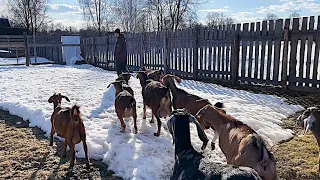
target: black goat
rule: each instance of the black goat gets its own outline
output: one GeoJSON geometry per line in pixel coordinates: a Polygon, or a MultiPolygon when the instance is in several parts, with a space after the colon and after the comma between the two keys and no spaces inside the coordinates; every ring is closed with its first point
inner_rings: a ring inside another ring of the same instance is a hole
{"type": "Polygon", "coordinates": [[[254,169],[246,167],[239,167],[227,164],[212,162],[201,154],[196,151],[191,144],[190,135],[189,122],[192,122],[196,124],[199,137],[203,143],[201,150],[204,150],[209,140],[201,128],[199,122],[185,109],[177,109],[173,111],[171,116],[168,122],[167,121],[169,131],[173,138],[173,143],[175,143],[175,163],[170,176],[170,180],[189,180],[198,179],[196,180],[205,179],[230,179],[239,180],[250,179],[254,180],[261,179],[258,174],[254,169]]]}

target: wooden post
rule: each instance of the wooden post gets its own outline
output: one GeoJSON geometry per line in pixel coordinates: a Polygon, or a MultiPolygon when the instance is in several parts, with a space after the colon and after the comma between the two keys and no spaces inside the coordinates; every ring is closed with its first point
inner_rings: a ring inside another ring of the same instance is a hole
{"type": "Polygon", "coordinates": [[[234,42],[233,46],[234,51],[233,56],[233,60],[231,62],[231,74],[232,84],[235,85],[238,83],[238,79],[239,63],[239,56],[240,48],[239,39],[239,35],[237,31],[234,36],[234,42]]]}
{"type": "Polygon", "coordinates": [[[281,81],[282,87],[283,89],[287,89],[287,83],[288,79],[287,72],[288,54],[289,38],[289,33],[290,19],[286,19],[285,21],[284,32],[284,46],[283,51],[282,68],[282,77],[281,81]]]}
{"type": "MultiPolygon", "coordinates": [[[[34,45],[33,49],[35,61],[35,64],[37,64],[37,57],[36,48],[34,45]]],[[[35,33],[33,33],[33,44],[35,45],[36,44],[35,37],[35,33]]]]}
{"type": "Polygon", "coordinates": [[[28,36],[26,32],[24,32],[23,35],[24,39],[25,53],[26,62],[26,66],[29,66],[30,62],[29,50],[28,43],[28,36]]]}
{"type": "Polygon", "coordinates": [[[140,33],[140,65],[141,67],[144,66],[144,60],[143,55],[144,57],[143,48],[143,33],[140,33]]]}
{"type": "Polygon", "coordinates": [[[167,67],[168,69],[167,65],[168,59],[168,52],[167,48],[168,46],[166,33],[164,33],[164,38],[163,36],[164,40],[164,59],[163,57],[164,65],[164,70],[165,74],[168,73],[167,67]]]}
{"type": "Polygon", "coordinates": [[[198,59],[199,59],[198,55],[199,41],[200,41],[199,38],[199,32],[200,34],[199,26],[196,26],[195,29],[194,36],[196,37],[196,41],[194,46],[193,49],[193,74],[194,74],[193,76],[196,81],[198,78],[198,59]]]}

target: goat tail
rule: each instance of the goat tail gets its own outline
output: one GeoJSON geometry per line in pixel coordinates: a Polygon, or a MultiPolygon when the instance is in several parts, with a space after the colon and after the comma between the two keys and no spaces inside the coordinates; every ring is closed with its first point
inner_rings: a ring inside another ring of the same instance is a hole
{"type": "Polygon", "coordinates": [[[220,102],[217,102],[217,103],[213,105],[218,108],[223,108],[224,106],[224,104],[220,102]]]}
{"type": "Polygon", "coordinates": [[[136,105],[136,100],[133,98],[132,98],[129,103],[127,108],[130,108],[128,109],[135,107],[136,105]]]}
{"type": "Polygon", "coordinates": [[[78,116],[80,113],[80,109],[79,111],[80,106],[75,104],[75,105],[72,106],[71,110],[72,116],[78,116]]]}
{"type": "Polygon", "coordinates": [[[260,176],[261,176],[265,179],[269,179],[276,180],[277,178],[276,171],[276,167],[275,160],[273,156],[266,148],[267,147],[263,147],[262,154],[263,157],[262,158],[257,164],[257,169],[256,169],[260,176]]]}

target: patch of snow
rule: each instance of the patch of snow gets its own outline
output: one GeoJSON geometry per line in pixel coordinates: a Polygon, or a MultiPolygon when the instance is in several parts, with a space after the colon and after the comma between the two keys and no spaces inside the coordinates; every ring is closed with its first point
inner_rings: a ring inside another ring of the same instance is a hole
{"type": "MultiPolygon", "coordinates": [[[[25,120],[29,119],[31,127],[37,126],[46,132],[48,138],[51,128],[50,116],[53,111],[53,105],[48,103],[48,98],[57,91],[68,97],[71,102],[63,101],[62,106],[81,105],[80,109],[86,130],[89,157],[94,159],[101,160],[108,165],[110,170],[114,171],[115,175],[127,179],[168,179],[174,162],[174,149],[171,136],[166,129],[166,119],[162,118],[162,128],[160,137],[154,137],[153,133],[157,131],[157,123],[149,123],[151,116],[151,110],[147,109],[147,120],[142,120],[143,108],[140,83],[138,79],[132,77],[129,82],[134,91],[137,104],[137,118],[138,133],[133,135],[133,121],[130,117],[126,122],[127,128],[125,133],[120,133],[120,123],[116,115],[114,106],[115,90],[113,86],[106,88],[117,76],[115,72],[106,71],[89,65],[70,66],[54,65],[42,65],[29,67],[5,66],[0,67],[1,84],[0,89],[0,108],[8,111],[12,114],[21,117],[25,120]]],[[[281,119],[295,112],[304,109],[300,106],[286,104],[285,99],[270,95],[256,94],[240,90],[235,90],[216,85],[186,80],[177,85],[189,92],[208,99],[213,103],[220,101],[225,103],[227,113],[246,123],[273,144],[285,139],[292,137],[292,130],[280,128],[281,119]]],[[[208,149],[204,152],[212,157],[212,161],[219,162],[226,162],[225,157],[217,145],[214,151],[208,149]]],[[[192,144],[199,151],[202,143],[198,137],[195,125],[191,124],[191,132],[192,144]]],[[[76,157],[84,159],[84,153],[82,143],[76,145],[76,157]]],[[[213,138],[212,130],[206,130],[209,140],[213,138]]]]}

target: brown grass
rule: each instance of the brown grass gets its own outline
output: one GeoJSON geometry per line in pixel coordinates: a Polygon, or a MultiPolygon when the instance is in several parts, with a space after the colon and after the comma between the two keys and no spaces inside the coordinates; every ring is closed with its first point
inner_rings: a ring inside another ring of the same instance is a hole
{"type": "Polygon", "coordinates": [[[49,142],[47,137],[45,137],[43,131],[37,128],[29,128],[27,122],[16,116],[12,116],[8,113],[0,110],[0,158],[1,156],[0,165],[0,179],[80,179],[108,179],[112,180],[121,178],[114,177],[112,172],[107,170],[107,166],[100,161],[91,160],[92,167],[88,172],[85,168],[85,163],[84,159],[77,159],[73,170],[69,170],[70,155],[67,151],[67,158],[61,158],[62,147],[62,142],[55,140],[53,147],[48,146],[49,142]],[[21,124],[17,124],[17,122],[21,122],[21,124]]]}

